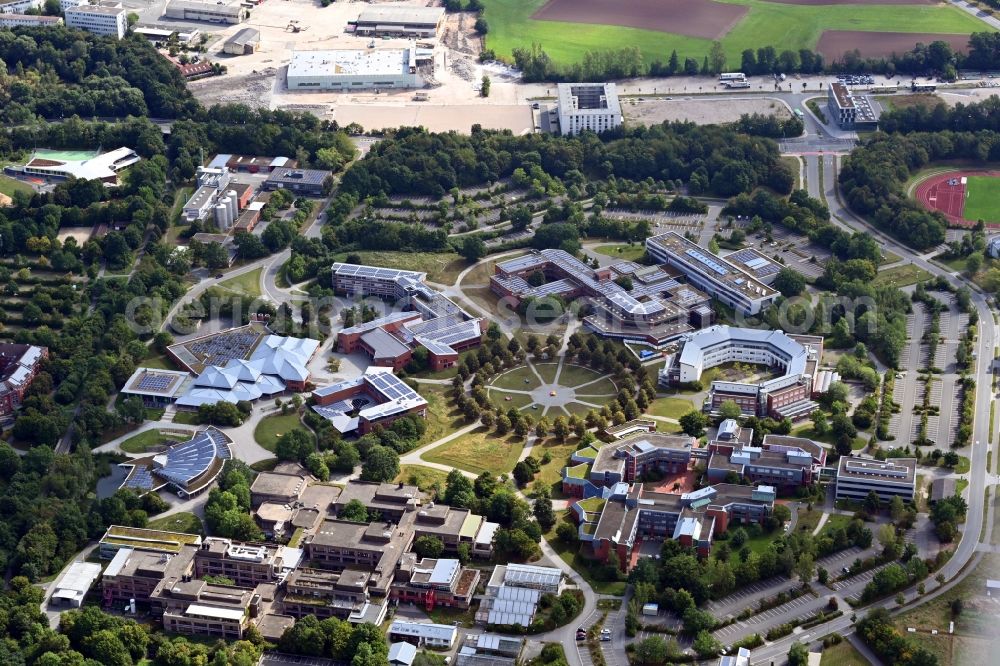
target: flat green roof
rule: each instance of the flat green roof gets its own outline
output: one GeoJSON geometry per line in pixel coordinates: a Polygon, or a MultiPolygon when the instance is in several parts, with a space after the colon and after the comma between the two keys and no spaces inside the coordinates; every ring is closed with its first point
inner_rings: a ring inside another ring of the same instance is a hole
{"type": "Polygon", "coordinates": [[[60,161],[85,161],[93,158],[100,154],[98,151],[77,150],[59,150],[39,149],[35,151],[34,156],[38,158],[60,161]]]}
{"type": "Polygon", "coordinates": [[[605,499],[597,497],[592,497],[579,501],[577,504],[587,512],[592,513],[601,511],[604,507],[606,503],[605,499]]]}
{"type": "Polygon", "coordinates": [[[565,468],[566,475],[572,478],[585,479],[588,475],[591,466],[587,463],[580,463],[580,464],[570,467],[565,468]]]}
{"type": "Polygon", "coordinates": [[[593,459],[597,458],[598,453],[598,449],[589,445],[578,450],[574,454],[575,456],[588,458],[593,459]]]}

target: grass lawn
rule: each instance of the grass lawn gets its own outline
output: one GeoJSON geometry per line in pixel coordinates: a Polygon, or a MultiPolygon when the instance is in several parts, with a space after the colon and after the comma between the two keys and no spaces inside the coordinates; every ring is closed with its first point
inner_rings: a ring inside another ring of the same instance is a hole
{"type": "MultiPolygon", "coordinates": [[[[359,255],[363,264],[395,269],[425,272],[429,281],[450,285],[455,283],[459,273],[469,266],[457,253],[450,252],[440,253],[418,252],[368,251],[353,253],[359,255]]],[[[336,261],[345,262],[347,255],[343,254],[336,257],[336,261]]]]}
{"type": "Polygon", "coordinates": [[[472,432],[448,442],[425,453],[423,457],[426,461],[456,467],[477,474],[487,471],[496,475],[508,473],[513,469],[523,448],[523,442],[515,436],[501,437],[483,428],[478,428],[472,432]]]}
{"type": "Polygon", "coordinates": [[[419,465],[402,465],[400,473],[394,481],[415,485],[422,491],[426,492],[430,491],[435,483],[439,484],[443,492],[448,473],[443,471],[428,467],[419,465]]]}
{"type": "Polygon", "coordinates": [[[201,423],[197,412],[179,411],[174,415],[173,422],[188,425],[198,425],[201,423]]]}
{"type": "Polygon", "coordinates": [[[579,555],[579,544],[569,545],[555,537],[555,533],[559,523],[563,521],[572,522],[568,510],[557,514],[558,519],[550,532],[544,534],[545,539],[560,558],[575,570],[589,583],[596,593],[607,595],[620,596],[625,593],[626,583],[622,581],[607,581],[595,579],[595,572],[601,568],[602,564],[586,559],[579,555]]]}
{"type": "Polygon", "coordinates": [[[306,429],[301,425],[299,415],[293,412],[287,415],[278,415],[266,417],[259,422],[254,431],[254,438],[256,442],[269,451],[274,452],[279,438],[285,433],[296,428],[306,429]]]}
{"type": "MultiPolygon", "coordinates": [[[[907,5],[905,13],[890,5],[799,5],[772,3],[761,0],[728,0],[733,3],[748,6],[750,11],[721,39],[729,70],[738,70],[742,51],[767,46],[783,49],[814,48],[823,30],[892,31],[968,34],[983,30],[982,23],[956,8],[937,5],[907,5]]],[[[637,47],[646,61],[666,60],[672,49],[676,49],[680,58],[693,57],[700,63],[711,47],[711,40],[655,31],[604,25],[534,20],[529,18],[549,0],[483,0],[489,31],[485,46],[507,57],[515,47],[530,47],[533,42],[538,42],[557,64],[580,62],[587,51],[619,49],[626,45],[637,47]]]]}
{"type": "Polygon", "coordinates": [[[599,380],[582,386],[575,387],[576,394],[580,397],[590,398],[588,402],[607,402],[604,400],[596,400],[592,398],[599,397],[609,398],[617,395],[618,391],[617,387],[609,377],[603,377],[599,380]]]}
{"type": "Polygon", "coordinates": [[[818,523],[823,513],[821,510],[815,508],[811,511],[804,509],[799,510],[795,529],[796,531],[811,534],[818,523]]]}
{"type": "Polygon", "coordinates": [[[967,184],[967,194],[963,211],[963,218],[970,220],[977,220],[981,219],[987,222],[1000,222],[1000,178],[989,176],[969,176],[967,184]]]}
{"type": "Polygon", "coordinates": [[[537,375],[527,366],[522,366],[509,371],[501,375],[491,382],[490,386],[495,388],[529,391],[536,389],[541,385],[537,375]]]}
{"type": "Polygon", "coordinates": [[[573,438],[572,443],[560,442],[554,436],[546,439],[544,443],[536,443],[532,449],[532,455],[540,461],[547,452],[551,462],[542,464],[539,474],[535,476],[535,481],[539,482],[550,489],[553,497],[562,497],[561,488],[562,470],[568,463],[569,457],[579,446],[573,438]]]}
{"type": "Polygon", "coordinates": [[[748,548],[752,553],[761,554],[775,541],[775,538],[781,534],[781,530],[777,530],[773,533],[765,534],[747,539],[744,544],[737,548],[729,540],[722,543],[728,543],[732,551],[730,557],[730,562],[734,565],[740,563],[739,552],[744,548],[748,548]]]}
{"type": "Polygon", "coordinates": [[[868,660],[847,641],[845,640],[840,643],[824,650],[823,649],[820,666],[869,666],[868,660]]]}
{"type": "Polygon", "coordinates": [[[853,517],[840,514],[833,514],[829,515],[818,536],[826,535],[839,528],[846,528],[851,521],[853,517]]]}
{"type": "Polygon", "coordinates": [[[148,523],[147,528],[152,529],[179,532],[194,534],[203,534],[202,520],[196,515],[188,512],[181,512],[164,517],[151,520],[148,523]]]}
{"type": "Polygon", "coordinates": [[[218,286],[225,289],[241,294],[249,295],[256,298],[261,296],[260,280],[263,267],[254,270],[220,282],[218,286]]]}
{"type": "Polygon", "coordinates": [[[692,402],[686,399],[673,397],[658,397],[652,402],[647,410],[647,414],[668,418],[678,419],[696,408],[692,402]]]}
{"type": "Polygon", "coordinates": [[[559,375],[559,384],[563,386],[572,387],[577,387],[584,384],[589,384],[583,388],[589,394],[616,393],[611,383],[612,389],[609,391],[602,387],[603,383],[595,381],[602,378],[602,374],[588,368],[564,363],[561,371],[559,375]]]}
{"type": "Polygon", "coordinates": [[[155,354],[150,356],[149,356],[141,361],[141,366],[155,369],[176,370],[179,368],[172,362],[170,358],[162,354],[155,354]]]}
{"type": "Polygon", "coordinates": [[[459,428],[464,424],[463,418],[446,396],[446,388],[442,386],[421,385],[418,393],[428,401],[428,414],[425,420],[427,427],[425,432],[419,443],[421,445],[436,441],[459,428]]]}
{"type": "Polygon", "coordinates": [[[543,363],[534,365],[535,369],[542,378],[546,384],[554,384],[558,367],[558,363],[543,363]]]}
{"type": "MultiPolygon", "coordinates": [[[[821,436],[816,432],[810,422],[808,425],[804,425],[794,429],[790,434],[793,436],[806,438],[832,445],[834,444],[834,438],[831,432],[821,436]]],[[[868,443],[864,438],[856,437],[851,445],[852,450],[857,451],[863,449],[868,443]]]]}
{"type": "Polygon", "coordinates": [[[621,260],[637,261],[643,258],[645,254],[645,248],[644,244],[626,244],[600,245],[592,248],[594,252],[621,260]]]}
{"type": "Polygon", "coordinates": [[[958,479],[956,483],[956,494],[961,496],[970,483],[967,479],[958,479]]]}
{"type": "Polygon", "coordinates": [[[178,441],[184,439],[176,435],[166,435],[158,430],[147,430],[124,441],[120,446],[123,451],[129,453],[143,453],[155,447],[160,446],[169,441],[178,441]]]}
{"type": "MultiPolygon", "coordinates": [[[[595,409],[594,407],[577,402],[570,402],[563,406],[563,409],[571,415],[578,415],[582,417],[586,415],[591,409],[595,409]]],[[[600,403],[591,403],[595,405],[600,403]]]]}
{"type": "Polygon", "coordinates": [[[16,179],[4,175],[0,175],[0,193],[13,197],[14,193],[18,191],[24,192],[28,194],[32,194],[34,190],[28,185],[16,179]]]}
{"type": "Polygon", "coordinates": [[[880,285],[887,285],[899,287],[907,286],[928,280],[932,277],[928,272],[923,269],[912,264],[905,264],[892,268],[879,271],[875,280],[875,284],[880,285]]]}
{"type": "Polygon", "coordinates": [[[487,393],[492,402],[501,407],[506,411],[512,407],[519,409],[526,407],[534,402],[530,395],[515,393],[510,393],[487,389],[487,393]]]}
{"type": "Polygon", "coordinates": [[[967,263],[967,257],[958,257],[944,258],[944,253],[934,256],[934,260],[941,264],[945,265],[953,271],[960,272],[965,272],[967,263]]]}
{"type": "Polygon", "coordinates": [[[279,464],[280,460],[276,458],[268,458],[254,463],[249,466],[257,472],[268,471],[273,471],[275,467],[279,464]]]}

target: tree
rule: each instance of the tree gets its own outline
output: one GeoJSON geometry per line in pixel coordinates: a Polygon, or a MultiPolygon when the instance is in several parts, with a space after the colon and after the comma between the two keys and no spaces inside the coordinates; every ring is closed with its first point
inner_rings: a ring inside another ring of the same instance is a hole
{"type": "Polygon", "coordinates": [[[705,434],[705,429],[708,424],[708,417],[703,412],[696,410],[692,410],[680,417],[679,423],[684,433],[693,437],[700,437],[705,434]]]}
{"type": "Polygon", "coordinates": [[[634,645],[634,661],[639,664],[662,664],[666,662],[670,656],[667,641],[661,637],[657,636],[652,636],[639,642],[634,645]]]}
{"type": "Polygon", "coordinates": [[[561,522],[556,529],[556,535],[559,540],[567,544],[574,544],[578,539],[578,529],[573,524],[566,522],[561,522]]]}
{"type": "Polygon", "coordinates": [[[800,556],[796,565],[796,572],[799,578],[802,583],[809,583],[812,579],[815,572],[815,563],[812,555],[805,553],[800,556]]]}
{"type": "Polygon", "coordinates": [[[798,272],[790,268],[783,267],[779,272],[775,278],[772,286],[777,289],[786,297],[791,297],[799,295],[805,290],[806,284],[805,278],[798,272]]]}
{"type": "Polygon", "coordinates": [[[742,411],[738,404],[733,400],[724,400],[719,408],[720,417],[724,420],[729,419],[738,419],[742,416],[742,411]]]}
{"type": "Polygon", "coordinates": [[[425,535],[418,538],[414,541],[413,548],[418,558],[436,558],[440,557],[444,550],[444,545],[442,541],[435,536],[425,535]]]}
{"type": "Polygon", "coordinates": [[[714,75],[724,71],[726,63],[726,56],[725,51],[720,41],[713,41],[708,57],[710,73],[714,75]]]}
{"type": "Polygon", "coordinates": [[[697,634],[703,631],[708,631],[712,629],[716,623],[715,618],[709,613],[692,607],[683,612],[682,618],[684,630],[691,634],[697,634]]]}
{"type": "Polygon", "coordinates": [[[825,413],[821,409],[817,409],[812,412],[811,417],[813,428],[817,436],[825,436],[829,431],[830,427],[825,413]]]}
{"type": "Polygon", "coordinates": [[[880,505],[879,495],[874,490],[870,490],[863,501],[863,505],[866,512],[873,515],[878,513],[880,505]]]}
{"type": "Polygon", "coordinates": [[[478,234],[464,237],[460,252],[464,259],[470,263],[474,263],[486,255],[486,247],[484,242],[478,234]]]}
{"type": "Polygon", "coordinates": [[[275,456],[281,460],[292,461],[304,461],[311,453],[315,451],[315,443],[311,434],[301,428],[295,428],[279,436],[275,448],[275,456]]]}
{"type": "Polygon", "coordinates": [[[367,458],[363,464],[360,477],[362,481],[388,482],[392,480],[400,473],[399,454],[394,450],[386,446],[376,445],[371,448],[367,458]]]}
{"type": "Polygon", "coordinates": [[[707,631],[701,631],[696,637],[692,646],[698,656],[704,659],[717,656],[722,648],[721,643],[716,639],[707,631]]]}
{"type": "MultiPolygon", "coordinates": [[[[489,97],[491,88],[491,78],[487,75],[483,75],[481,82],[480,93],[482,97],[489,97]]],[[[477,27],[480,20],[485,26],[485,21],[482,19],[477,19],[477,27]]]]}
{"type": "Polygon", "coordinates": [[[338,519],[352,522],[365,523],[369,522],[367,509],[361,501],[356,499],[351,499],[337,515],[338,519]]]}
{"type": "Polygon", "coordinates": [[[552,505],[551,499],[547,497],[543,497],[536,500],[533,507],[533,513],[541,529],[547,532],[555,524],[556,518],[552,505]]]}
{"type": "Polygon", "coordinates": [[[805,645],[797,641],[790,646],[788,654],[788,660],[789,666],[806,666],[809,658],[809,651],[806,645],[805,645]]]}

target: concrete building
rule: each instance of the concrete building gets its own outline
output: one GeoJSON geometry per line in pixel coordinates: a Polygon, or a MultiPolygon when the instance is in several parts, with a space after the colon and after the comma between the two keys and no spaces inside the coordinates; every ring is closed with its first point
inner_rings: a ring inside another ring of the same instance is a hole
{"type": "Polygon", "coordinates": [[[516,299],[515,306],[530,298],[543,303],[547,297],[558,296],[565,301],[584,298],[594,312],[584,318],[585,326],[601,336],[627,340],[640,340],[653,345],[659,345],[711,322],[714,315],[708,306],[709,298],[698,290],[680,282],[659,267],[643,267],[625,260],[596,270],[561,249],[543,249],[521,257],[498,263],[490,282],[491,291],[503,298],[516,299]],[[630,283],[628,290],[620,283],[630,283]]]}
{"type": "Polygon", "coordinates": [[[558,111],[561,134],[572,135],[588,130],[598,133],[615,129],[621,126],[623,121],[622,113],[616,90],[616,83],[559,83],[557,87],[558,111]]]}
{"type": "Polygon", "coordinates": [[[771,305],[781,295],[778,291],[764,284],[737,266],[690,241],[676,231],[646,239],[646,250],[651,257],[683,273],[688,282],[712,297],[746,315],[756,315],[771,305]]]}
{"type": "Polygon", "coordinates": [[[357,433],[364,436],[378,425],[386,427],[396,420],[409,415],[426,418],[428,402],[403,381],[394,375],[391,368],[369,366],[361,376],[315,390],[312,394],[315,402],[311,409],[325,418],[342,434],[357,433]]]}
{"type": "Polygon", "coordinates": [[[279,189],[287,189],[294,193],[312,196],[323,196],[328,186],[328,179],[333,178],[329,171],[321,170],[290,168],[281,167],[273,169],[268,177],[262,185],[262,190],[271,191],[279,189]]]}
{"type": "Polygon", "coordinates": [[[239,2],[226,1],[176,0],[169,0],[166,5],[164,14],[168,18],[192,21],[201,21],[220,24],[237,24],[246,20],[249,11],[239,2]]]}
{"type": "Polygon", "coordinates": [[[776,494],[774,487],[719,484],[680,494],[666,493],[648,489],[641,484],[617,484],[602,498],[592,498],[573,510],[579,524],[579,534],[582,546],[598,559],[606,561],[613,551],[627,571],[635,561],[633,549],[645,541],[677,540],[683,546],[696,549],[700,556],[709,556],[715,536],[724,532],[733,524],[754,522],[761,523],[772,513],[776,494]]]}
{"type": "Polygon", "coordinates": [[[223,46],[223,52],[232,55],[240,55],[251,54],[259,48],[260,42],[260,35],[259,31],[253,28],[245,28],[240,30],[226,41],[223,46]]]}
{"type": "MultiPolygon", "coordinates": [[[[25,15],[28,10],[36,10],[40,11],[44,9],[45,0],[0,0],[0,15],[6,14],[25,15]]],[[[88,2],[88,0],[60,0],[60,9],[64,12],[69,9],[88,2]]]]}
{"type": "Polygon", "coordinates": [[[388,606],[386,599],[372,598],[368,593],[371,574],[367,570],[347,569],[337,573],[320,569],[298,568],[287,577],[283,591],[277,595],[277,604],[282,613],[298,618],[313,615],[321,619],[334,617],[354,623],[370,622],[377,625],[384,621],[388,606]]]}
{"type": "Polygon", "coordinates": [[[287,87],[291,90],[342,90],[399,89],[418,88],[423,86],[423,80],[418,71],[416,47],[402,49],[294,51],[286,73],[287,87]]]}
{"type": "Polygon", "coordinates": [[[294,471],[290,470],[286,472],[266,471],[258,474],[250,488],[251,496],[251,505],[254,509],[266,502],[272,502],[286,504],[291,504],[299,500],[312,478],[305,470],[301,469],[294,471]]]}
{"type": "Polygon", "coordinates": [[[101,575],[101,564],[87,562],[73,562],[67,568],[60,578],[56,581],[53,592],[50,598],[51,605],[62,605],[77,608],[81,607],[85,598],[93,584],[101,575]]]}
{"type": "Polygon", "coordinates": [[[435,37],[444,19],[445,11],[443,7],[427,7],[376,5],[362,10],[357,20],[348,23],[349,29],[353,25],[354,32],[359,35],[423,38],[435,37]]]}
{"type": "Polygon", "coordinates": [[[439,606],[464,609],[470,606],[480,578],[479,569],[462,567],[458,559],[434,559],[426,558],[418,561],[415,554],[409,552],[401,562],[391,588],[391,598],[400,602],[417,603],[429,611],[439,606]]]}
{"type": "Polygon", "coordinates": [[[410,643],[418,647],[428,647],[438,649],[450,649],[454,644],[457,637],[457,626],[450,625],[395,620],[388,629],[387,634],[390,641],[401,641],[410,643]]]}
{"type": "Polygon", "coordinates": [[[288,573],[298,565],[303,552],[297,548],[291,548],[281,545],[235,542],[229,539],[208,536],[197,549],[193,558],[193,576],[200,578],[208,576],[229,578],[239,587],[252,588],[261,583],[282,581],[288,573]]]}
{"type": "Polygon", "coordinates": [[[30,386],[45,360],[49,357],[48,348],[33,345],[10,343],[0,343],[0,417],[10,416],[21,405],[25,392],[30,386]]]}
{"type": "Polygon", "coordinates": [[[175,553],[154,552],[125,547],[119,549],[105,569],[101,581],[102,600],[105,607],[121,608],[121,604],[131,603],[148,604],[150,595],[165,578],[179,578],[189,574],[196,544],[186,550],[182,549],[175,553]]]}
{"type": "Polygon", "coordinates": [[[104,36],[110,36],[120,39],[124,36],[127,30],[127,11],[120,2],[115,4],[95,5],[83,4],[65,10],[65,20],[67,26],[81,29],[96,34],[104,36]]]}
{"type": "Polygon", "coordinates": [[[144,406],[154,409],[164,409],[186,391],[193,379],[189,372],[152,368],[138,367],[125,383],[121,391],[124,396],[136,396],[142,399],[144,406]]]}
{"type": "Polygon", "coordinates": [[[165,43],[170,39],[171,35],[176,35],[178,43],[182,45],[190,44],[201,36],[201,31],[197,29],[193,29],[175,28],[171,26],[163,24],[138,24],[132,27],[132,33],[143,36],[152,42],[161,44],[165,43]]]}
{"type": "MultiPolygon", "coordinates": [[[[207,218],[228,190],[231,180],[231,176],[228,170],[223,168],[198,167],[196,174],[196,183],[198,187],[183,207],[182,211],[185,221],[190,222],[207,218]]],[[[225,215],[221,221],[220,228],[227,229],[225,215]]],[[[238,199],[235,210],[239,210],[238,199]]]]}
{"type": "Polygon", "coordinates": [[[0,28],[29,27],[45,27],[57,25],[61,25],[63,21],[62,17],[30,15],[9,13],[0,13],[0,28]]]}
{"type": "Polygon", "coordinates": [[[762,365],[771,369],[775,377],[758,381],[713,381],[703,409],[715,413],[724,402],[734,401],[745,414],[799,420],[808,417],[818,405],[813,401],[814,385],[823,348],[823,338],[818,336],[790,335],[777,331],[716,325],[681,337],[679,351],[668,354],[664,367],[659,374],[659,382],[664,385],[688,384],[699,381],[705,370],[726,363],[735,362],[762,365]]]}
{"type": "Polygon", "coordinates": [[[395,522],[399,522],[405,514],[415,511],[422,503],[422,494],[418,487],[400,483],[381,483],[351,480],[344,486],[343,491],[332,507],[334,513],[339,514],[351,500],[356,500],[378,513],[383,520],[395,522]]]}
{"type": "Polygon", "coordinates": [[[571,459],[572,465],[563,469],[563,492],[571,496],[587,498],[600,495],[603,488],[621,483],[631,483],[649,471],[668,475],[681,473],[687,470],[696,440],[690,436],[649,433],[625,438],[620,441],[605,445],[593,451],[593,457],[582,451],[575,452],[571,459]]]}
{"type": "Polygon", "coordinates": [[[834,82],[828,86],[828,109],[834,122],[842,129],[873,130],[877,128],[878,115],[870,97],[863,95],[856,95],[843,83],[834,82]]]}
{"type": "Polygon", "coordinates": [[[871,491],[876,492],[880,500],[887,503],[894,497],[900,497],[905,501],[913,501],[915,492],[916,478],[916,458],[894,458],[883,461],[857,457],[845,456],[840,459],[837,471],[836,490],[836,499],[864,500],[871,491]]]}
{"type": "Polygon", "coordinates": [[[750,666],[750,659],[751,653],[749,649],[741,647],[737,649],[736,654],[724,656],[720,657],[719,666],[750,666]]]}
{"type": "Polygon", "coordinates": [[[335,293],[353,297],[374,296],[390,302],[400,310],[374,320],[343,329],[338,333],[337,348],[342,354],[362,350],[369,354],[376,364],[400,370],[410,362],[414,348],[423,347],[428,351],[427,362],[431,369],[440,370],[456,365],[460,351],[479,345],[482,337],[482,320],[471,315],[447,297],[425,284],[426,273],[335,262],[332,267],[332,285],[335,293]]]}
{"type": "Polygon", "coordinates": [[[185,533],[112,525],[110,525],[99,542],[99,555],[101,559],[113,559],[120,549],[128,548],[138,551],[152,552],[158,554],[174,555],[181,552],[185,545],[199,546],[202,540],[201,536],[185,533]]]}

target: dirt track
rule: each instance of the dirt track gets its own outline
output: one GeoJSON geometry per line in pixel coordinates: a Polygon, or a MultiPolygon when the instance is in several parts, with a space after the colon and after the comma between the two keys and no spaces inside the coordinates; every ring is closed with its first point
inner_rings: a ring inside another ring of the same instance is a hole
{"type": "Polygon", "coordinates": [[[623,114],[627,123],[631,125],[653,125],[668,121],[690,121],[699,124],[714,124],[734,122],[744,113],[757,113],[777,116],[783,119],[791,118],[791,114],[785,105],[772,99],[761,98],[737,99],[683,99],[675,100],[649,99],[644,101],[628,100],[622,102],[623,114]]]}
{"type": "Polygon", "coordinates": [[[710,0],[632,0],[625,7],[621,1],[611,2],[604,0],[551,0],[530,17],[537,20],[621,26],[665,32],[708,39],[718,39],[725,35],[750,10],[745,6],[721,3],[710,0]]]}
{"type": "Polygon", "coordinates": [[[823,31],[816,48],[828,60],[840,60],[847,51],[857,49],[863,57],[877,57],[888,56],[894,53],[899,54],[912,50],[917,43],[929,44],[934,41],[945,41],[956,51],[966,52],[969,35],[921,33],[871,32],[859,31],[823,31]]]}

